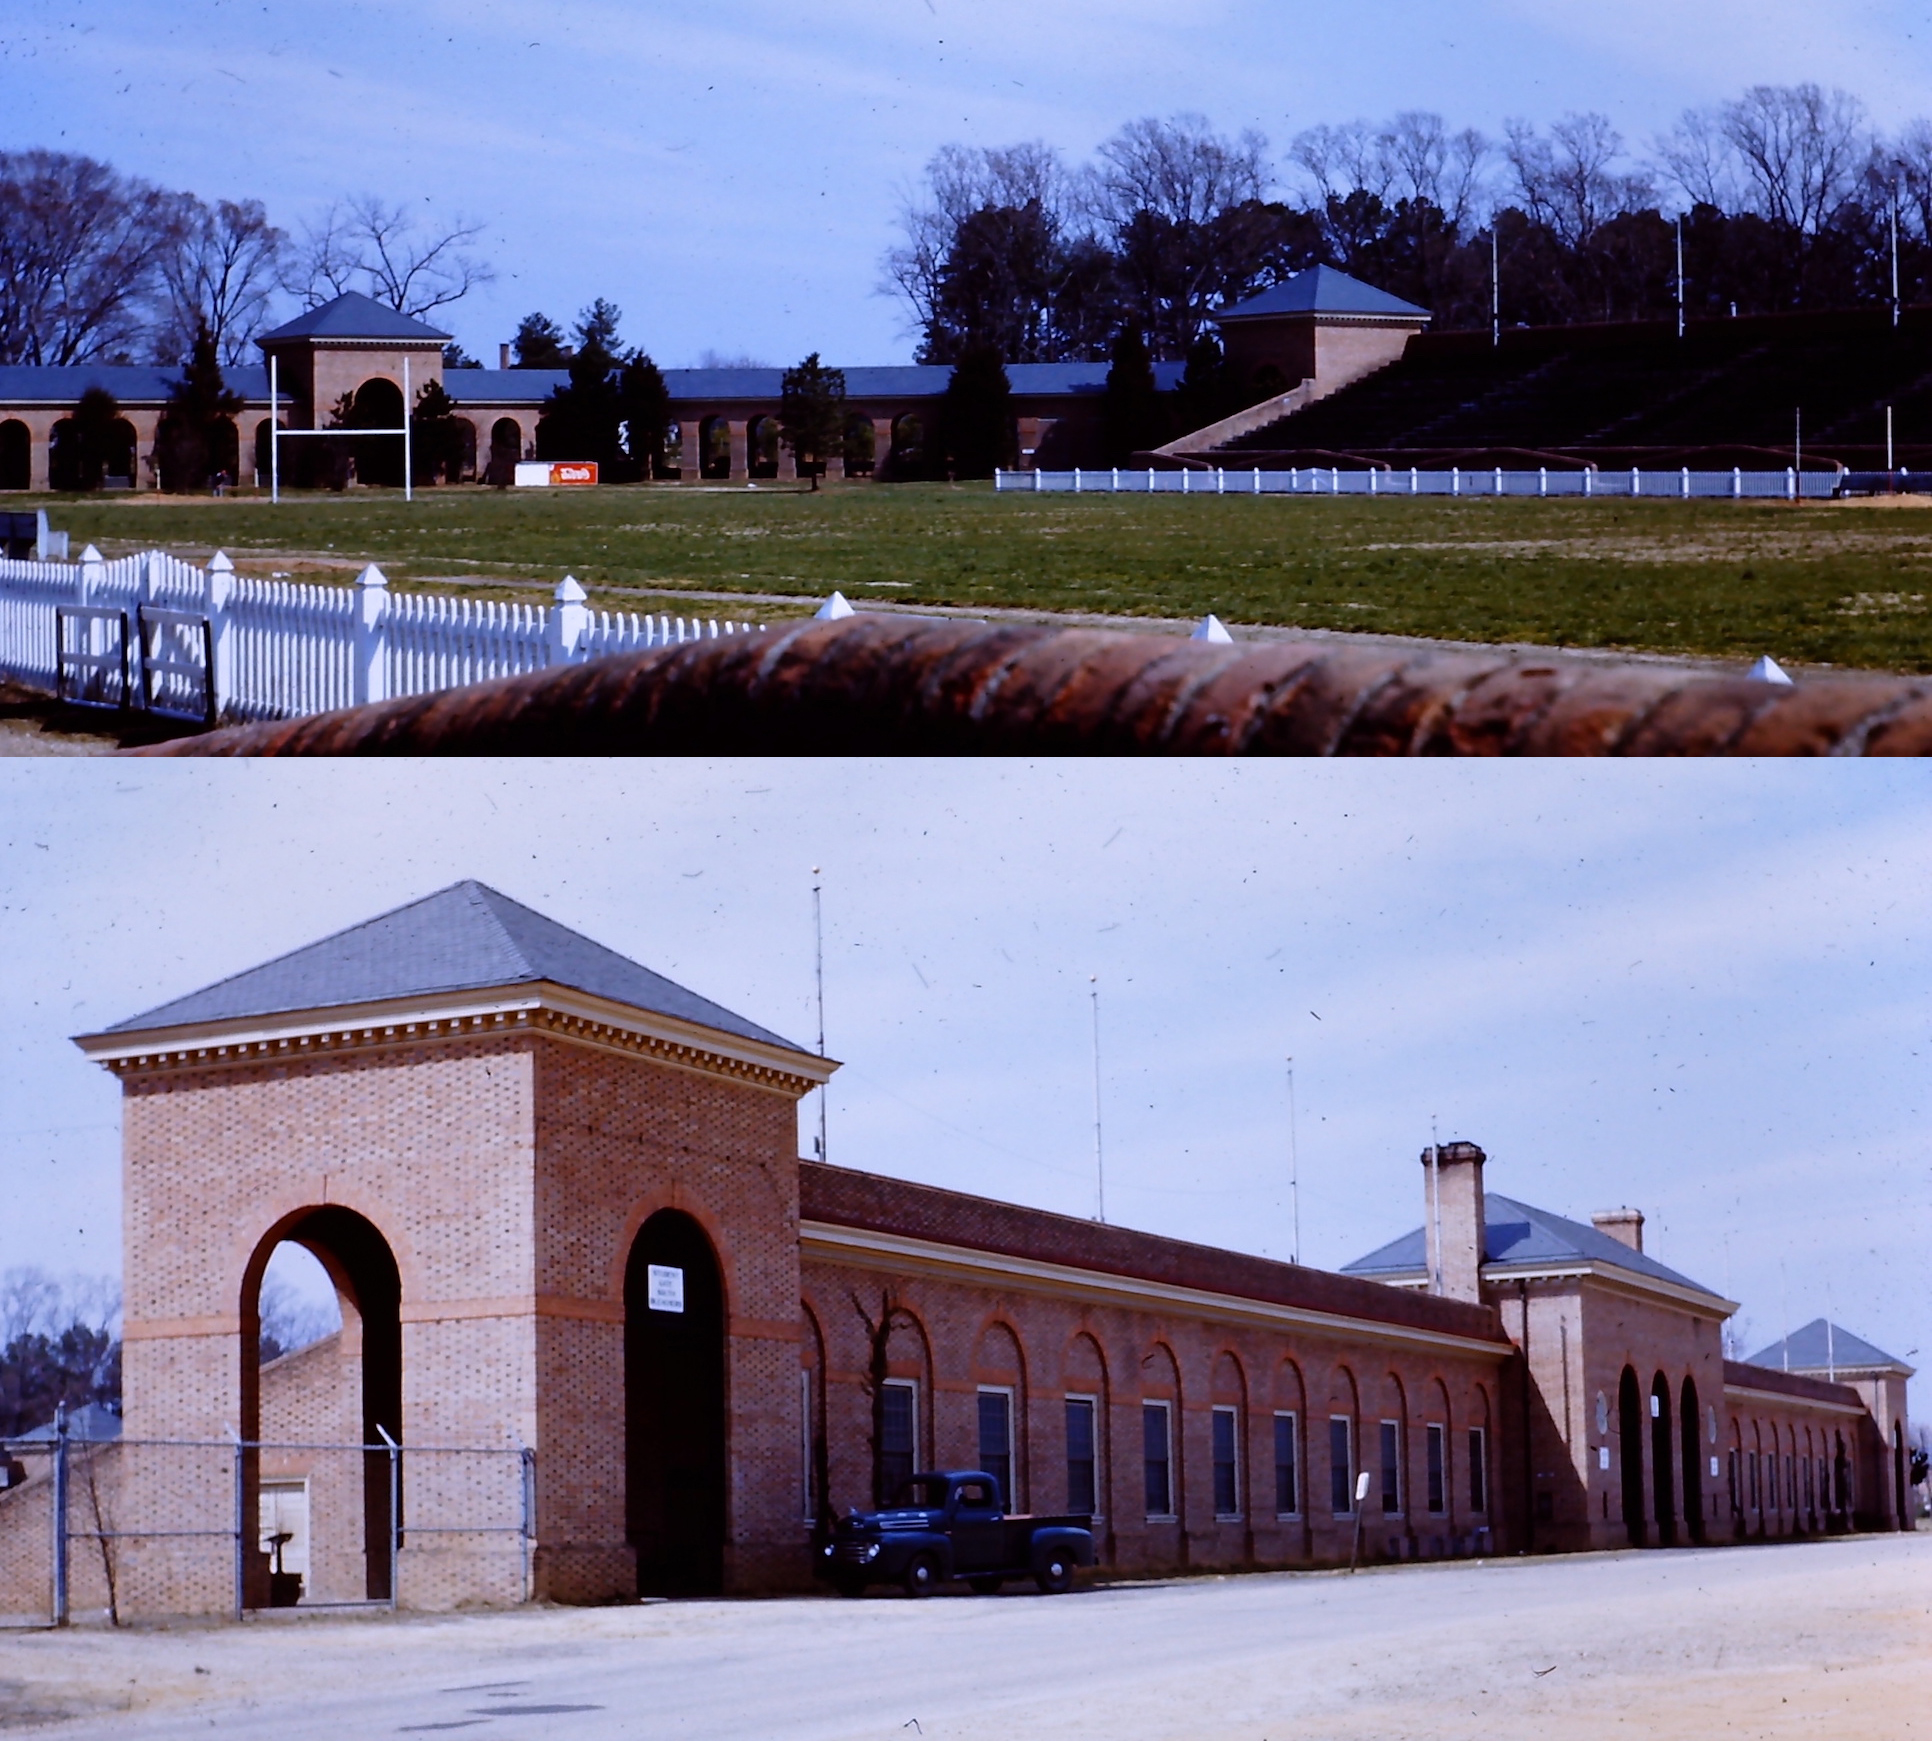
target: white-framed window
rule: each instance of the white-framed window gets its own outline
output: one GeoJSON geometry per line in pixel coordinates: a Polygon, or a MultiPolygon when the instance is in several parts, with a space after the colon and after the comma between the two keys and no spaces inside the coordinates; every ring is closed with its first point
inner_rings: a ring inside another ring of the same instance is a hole
{"type": "Polygon", "coordinates": [[[915,1472],[919,1439],[919,1397],[917,1381],[909,1379],[886,1379],[882,1388],[881,1441],[879,1451],[880,1492],[876,1499],[883,1504],[890,1503],[900,1487],[915,1472]]]}
{"type": "Polygon", "coordinates": [[[1215,1406],[1211,1412],[1211,1443],[1214,1506],[1216,1518],[1223,1520],[1237,1520],[1242,1514],[1239,1462],[1239,1414],[1234,1406],[1215,1406]]]}
{"type": "Polygon", "coordinates": [[[1144,1401],[1142,1406],[1144,1491],[1145,1515],[1149,1521],[1173,1521],[1176,1516],[1172,1461],[1171,1407],[1167,1401],[1144,1401]]]}
{"type": "Polygon", "coordinates": [[[1331,1509],[1337,1517],[1352,1516],[1355,1510],[1352,1419],[1345,1415],[1332,1415],[1329,1422],[1329,1452],[1331,1487],[1331,1509]]]}
{"type": "Polygon", "coordinates": [[[1001,1509],[1010,1512],[1018,1511],[1020,1507],[1014,1484],[1015,1467],[1013,1422],[1014,1394],[1011,1387],[982,1385],[978,1387],[977,1411],[979,1468],[996,1479],[999,1487],[1001,1509]]]}
{"type": "Polygon", "coordinates": [[[1402,1427],[1400,1421],[1384,1420],[1379,1423],[1381,1510],[1386,1515],[1401,1515],[1404,1508],[1402,1472],[1402,1427]]]}
{"type": "Polygon", "coordinates": [[[1489,1487],[1486,1436],[1486,1428],[1473,1427],[1468,1430],[1469,1503],[1471,1512],[1480,1515],[1486,1514],[1488,1509],[1489,1487]]]}
{"type": "Polygon", "coordinates": [[[1277,1411],[1273,1417],[1274,1471],[1276,1513],[1279,1518],[1299,1517],[1300,1512],[1300,1486],[1298,1420],[1294,1411],[1277,1411]]]}
{"type": "Polygon", "coordinates": [[[1099,1516],[1098,1398],[1092,1395],[1068,1394],[1065,1399],[1067,1512],[1073,1515],[1099,1516]]]}
{"type": "Polygon", "coordinates": [[[1426,1504],[1431,1515],[1445,1515],[1447,1510],[1448,1474],[1446,1463],[1446,1427],[1440,1423],[1428,1423],[1425,1428],[1426,1450],[1426,1504]]]}

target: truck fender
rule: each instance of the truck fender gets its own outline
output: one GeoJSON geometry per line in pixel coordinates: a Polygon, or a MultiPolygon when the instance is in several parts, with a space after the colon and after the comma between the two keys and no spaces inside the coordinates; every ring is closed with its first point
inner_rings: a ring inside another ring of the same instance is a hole
{"type": "Polygon", "coordinates": [[[1066,1554],[1077,1566],[1090,1567],[1095,1563],[1095,1551],[1091,1530],[1067,1526],[1044,1528],[1035,1532],[1031,1538],[1029,1554],[1031,1566],[1037,1566],[1043,1553],[1051,1549],[1066,1554]]]}

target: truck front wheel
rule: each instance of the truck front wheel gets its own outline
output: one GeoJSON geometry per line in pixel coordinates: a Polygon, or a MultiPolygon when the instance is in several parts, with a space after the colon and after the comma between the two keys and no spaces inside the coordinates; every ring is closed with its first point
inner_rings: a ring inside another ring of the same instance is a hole
{"type": "Polygon", "coordinates": [[[921,1598],[930,1594],[939,1581],[939,1569],[936,1559],[930,1554],[922,1553],[915,1556],[908,1565],[903,1575],[902,1582],[907,1595],[914,1598],[921,1598]]]}
{"type": "Polygon", "coordinates": [[[1073,1584],[1073,1564],[1069,1556],[1059,1551],[1050,1551],[1042,1556],[1035,1574],[1035,1581],[1042,1594],[1051,1595],[1066,1593],[1073,1584]]]}

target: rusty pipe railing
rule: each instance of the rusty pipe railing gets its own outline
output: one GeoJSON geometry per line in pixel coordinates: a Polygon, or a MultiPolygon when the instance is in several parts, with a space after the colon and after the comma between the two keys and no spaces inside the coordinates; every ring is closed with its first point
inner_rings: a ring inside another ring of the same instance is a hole
{"type": "Polygon", "coordinates": [[[231,729],[132,752],[151,755],[586,754],[1279,754],[1284,755],[1921,754],[1932,748],[1932,678],[1837,673],[1783,685],[1648,662],[1465,648],[1433,649],[1312,639],[1214,645],[1161,636],[1025,625],[989,625],[873,614],[658,650],[282,723],[231,729]]]}

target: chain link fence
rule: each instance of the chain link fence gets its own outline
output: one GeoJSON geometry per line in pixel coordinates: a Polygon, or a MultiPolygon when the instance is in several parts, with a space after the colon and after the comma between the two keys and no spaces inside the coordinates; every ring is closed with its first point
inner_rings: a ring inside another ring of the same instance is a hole
{"type": "Polygon", "coordinates": [[[535,1501],[534,1453],[522,1446],[405,1446],[383,1436],[378,1444],[81,1437],[60,1421],[50,1436],[14,1442],[0,1452],[0,1626],[64,1626],[75,1620],[119,1621],[129,1614],[247,1613],[256,1609],[444,1608],[463,1603],[510,1605],[531,1596],[535,1501]]]}

